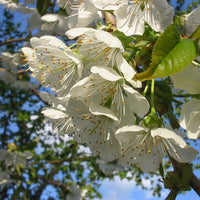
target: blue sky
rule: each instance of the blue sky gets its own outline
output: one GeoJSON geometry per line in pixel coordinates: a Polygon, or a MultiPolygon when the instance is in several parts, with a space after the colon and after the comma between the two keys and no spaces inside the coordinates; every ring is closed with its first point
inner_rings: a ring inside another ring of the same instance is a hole
{"type": "MultiPolygon", "coordinates": [[[[162,197],[158,198],[154,197],[152,197],[151,191],[147,190],[144,190],[140,187],[136,186],[135,181],[121,180],[117,176],[113,181],[107,180],[107,179],[103,181],[101,186],[100,188],[100,192],[103,196],[103,200],[161,200],[165,199],[169,192],[169,190],[165,189],[162,192],[162,197]]],[[[181,194],[175,199],[178,200],[187,200],[189,199],[194,200],[198,200],[199,196],[192,190],[187,192],[185,193],[187,194],[181,194]]],[[[19,14],[16,13],[16,19],[15,19],[17,22],[20,21],[22,22],[21,28],[25,30],[26,24],[27,26],[26,19],[27,17],[23,15],[19,14]]],[[[144,180],[144,184],[148,187],[151,184],[149,180],[144,180]]],[[[0,6],[0,17],[2,14],[2,6],[0,6]]],[[[187,4],[191,2],[191,0],[186,0],[187,4]]],[[[198,172],[197,174],[199,178],[200,177],[200,173],[198,172]]],[[[46,199],[45,196],[45,192],[44,195],[44,199],[46,199]]],[[[52,196],[54,196],[53,193],[52,196]]]]}
{"type": "MultiPolygon", "coordinates": [[[[159,198],[153,197],[151,191],[149,190],[145,190],[141,189],[141,187],[136,186],[134,181],[122,180],[121,181],[118,177],[113,181],[105,180],[100,188],[100,192],[103,196],[103,200],[162,200],[166,198],[170,191],[166,189],[163,189],[162,194],[163,195],[159,198]]],[[[199,200],[199,196],[192,190],[187,192],[185,193],[187,194],[179,194],[176,200],[189,200],[187,199],[195,200],[199,200]]],[[[150,186],[150,181],[146,180],[145,179],[145,184],[146,186],[150,186]]]]}

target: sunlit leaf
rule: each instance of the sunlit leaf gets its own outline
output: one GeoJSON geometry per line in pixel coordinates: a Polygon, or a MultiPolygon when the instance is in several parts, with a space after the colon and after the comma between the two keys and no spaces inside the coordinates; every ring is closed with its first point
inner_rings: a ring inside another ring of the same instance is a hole
{"type": "Polygon", "coordinates": [[[134,79],[142,81],[147,80],[169,76],[178,72],[185,68],[188,64],[189,65],[196,56],[196,52],[194,43],[192,40],[188,39],[181,39],[175,24],[174,26],[174,24],[169,27],[168,27],[160,38],[155,45],[152,55],[152,61],[149,68],[145,71],[141,73],[136,74],[134,78],[134,79]]]}

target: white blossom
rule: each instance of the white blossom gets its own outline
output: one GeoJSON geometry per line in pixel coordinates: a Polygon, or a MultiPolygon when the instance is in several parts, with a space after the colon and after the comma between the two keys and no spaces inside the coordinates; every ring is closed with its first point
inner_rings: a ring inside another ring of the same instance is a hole
{"type": "Polygon", "coordinates": [[[151,130],[143,127],[133,125],[131,126],[126,126],[121,128],[116,131],[115,135],[121,146],[122,154],[119,160],[120,164],[127,166],[134,164],[138,167],[145,172],[152,172],[157,170],[163,159],[167,154],[172,157],[179,162],[183,162],[185,163],[190,162],[195,159],[195,158],[198,153],[198,151],[186,144],[184,140],[178,135],[172,131],[165,128],[155,128],[151,130]]]}
{"type": "Polygon", "coordinates": [[[97,15],[98,10],[90,1],[86,0],[81,1],[79,0],[57,0],[57,3],[59,7],[62,7],[66,9],[66,12],[70,15],[66,18],[68,18],[68,24],[69,28],[81,27],[85,27],[89,25],[95,20],[98,18],[98,13],[97,15]]]}
{"type": "MultiPolygon", "coordinates": [[[[200,135],[200,125],[199,121],[200,117],[200,100],[198,99],[192,99],[188,102],[183,104],[182,110],[181,111],[181,115],[179,120],[181,127],[183,127],[187,132],[188,137],[191,139],[197,139],[200,135]]],[[[172,79],[175,87],[179,89],[183,89],[184,90],[190,94],[200,94],[200,72],[199,68],[191,64],[184,69],[180,72],[171,76],[172,79]]]]}
{"type": "Polygon", "coordinates": [[[118,117],[120,121],[124,120],[124,121],[132,123],[134,122],[134,112],[140,116],[144,116],[148,112],[149,108],[149,104],[145,97],[131,87],[126,84],[124,78],[115,72],[112,68],[96,67],[95,66],[91,68],[92,74],[78,82],[71,88],[70,93],[73,97],[78,97],[79,99],[83,99],[87,102],[92,102],[96,104],[103,105],[111,109],[118,117]]]}
{"type": "Polygon", "coordinates": [[[118,127],[118,120],[114,113],[109,109],[105,107],[91,103],[92,104],[88,104],[76,99],[70,99],[67,108],[68,112],[72,118],[75,129],[75,140],[80,143],[86,143],[90,150],[96,155],[100,155],[101,159],[107,162],[111,161],[117,158],[120,154],[120,149],[119,144],[114,135],[114,133],[118,127]]]}
{"type": "MultiPolygon", "coordinates": [[[[132,79],[136,73],[134,69],[129,65],[122,55],[122,52],[124,52],[124,49],[119,39],[111,34],[105,31],[93,29],[91,28],[75,28],[66,32],[66,35],[71,39],[75,38],[75,37],[79,36],[79,38],[77,42],[78,44],[78,49],[84,63],[85,68],[89,67],[89,70],[91,66],[102,66],[111,67],[113,68],[115,66],[122,72],[124,76],[130,83],[136,87],[141,87],[141,82],[139,81],[136,82],[132,80],[132,79]]],[[[88,73],[85,74],[88,75],[88,73]]]]}
{"type": "Polygon", "coordinates": [[[37,88],[37,85],[29,81],[18,80],[19,73],[18,75],[19,65],[23,64],[23,62],[21,58],[21,54],[19,53],[11,54],[7,52],[4,52],[0,54],[0,56],[2,63],[2,67],[4,67],[5,68],[0,68],[0,79],[8,84],[12,87],[15,87],[21,89],[28,90],[32,89],[37,88]]]}
{"type": "Polygon", "coordinates": [[[60,40],[55,37],[51,36],[43,36],[39,38],[31,38],[30,41],[32,48],[26,47],[22,48],[23,53],[26,57],[30,69],[33,73],[33,77],[47,87],[50,86],[51,88],[56,94],[61,96],[67,94],[69,88],[81,77],[82,69],[82,64],[78,57],[60,40]]]}
{"type": "Polygon", "coordinates": [[[12,2],[12,0],[0,0],[0,4],[4,5],[8,10],[13,11],[17,9],[18,7],[16,3],[12,2]]]}
{"type": "Polygon", "coordinates": [[[120,6],[117,10],[113,11],[116,16],[117,28],[118,30],[123,32],[124,34],[128,36],[133,35],[142,35],[144,32],[144,23],[146,22],[150,25],[152,29],[158,32],[160,31],[163,32],[165,28],[173,22],[173,18],[174,12],[173,7],[168,4],[166,0],[148,0],[144,1],[136,1],[136,2],[132,4],[128,3],[127,5],[120,6]]]}
{"type": "Polygon", "coordinates": [[[191,139],[196,139],[200,137],[200,100],[198,99],[191,99],[190,101],[184,104],[183,105],[181,114],[180,119],[180,125],[185,129],[186,129],[188,137],[191,139]]]}
{"type": "Polygon", "coordinates": [[[70,117],[66,111],[66,106],[68,105],[69,97],[69,96],[62,98],[55,97],[55,96],[48,93],[42,92],[40,94],[41,99],[46,102],[50,105],[50,107],[44,108],[42,111],[45,117],[45,120],[51,123],[52,123],[53,127],[58,130],[59,133],[66,133],[70,135],[74,132],[74,124],[73,126],[71,115],[70,117]]]}
{"type": "Polygon", "coordinates": [[[190,13],[186,15],[185,16],[186,23],[185,26],[187,35],[189,36],[197,29],[200,24],[200,6],[199,6],[190,13]]]}
{"type": "Polygon", "coordinates": [[[41,18],[42,21],[41,30],[43,32],[59,35],[64,35],[67,30],[69,29],[68,24],[68,19],[66,19],[66,17],[62,15],[56,14],[45,14],[47,15],[43,15],[41,18]]]}
{"type": "Polygon", "coordinates": [[[180,72],[173,75],[171,77],[173,81],[174,85],[175,88],[182,89],[191,94],[200,94],[200,71],[197,67],[192,64],[191,64],[181,71],[180,72]]]}

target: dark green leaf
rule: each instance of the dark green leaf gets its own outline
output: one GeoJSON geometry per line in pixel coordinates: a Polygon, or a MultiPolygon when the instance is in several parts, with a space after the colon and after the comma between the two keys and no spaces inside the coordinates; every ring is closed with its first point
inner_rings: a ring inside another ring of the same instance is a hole
{"type": "Polygon", "coordinates": [[[48,6],[49,8],[50,0],[37,0],[37,9],[40,14],[43,15],[46,13],[48,6]]]}

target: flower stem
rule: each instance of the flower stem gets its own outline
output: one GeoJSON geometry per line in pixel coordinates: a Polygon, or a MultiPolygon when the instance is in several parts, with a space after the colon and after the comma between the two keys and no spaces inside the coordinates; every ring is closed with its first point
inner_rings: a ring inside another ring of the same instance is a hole
{"type": "Polygon", "coordinates": [[[150,82],[148,81],[143,92],[143,96],[146,96],[146,94],[148,90],[150,82]]]}
{"type": "Polygon", "coordinates": [[[154,91],[155,83],[155,79],[152,79],[151,86],[151,114],[155,114],[156,113],[154,99],[154,91]]]}
{"type": "Polygon", "coordinates": [[[77,43],[72,44],[74,45],[69,46],[70,50],[71,49],[77,45],[77,43]]]}

